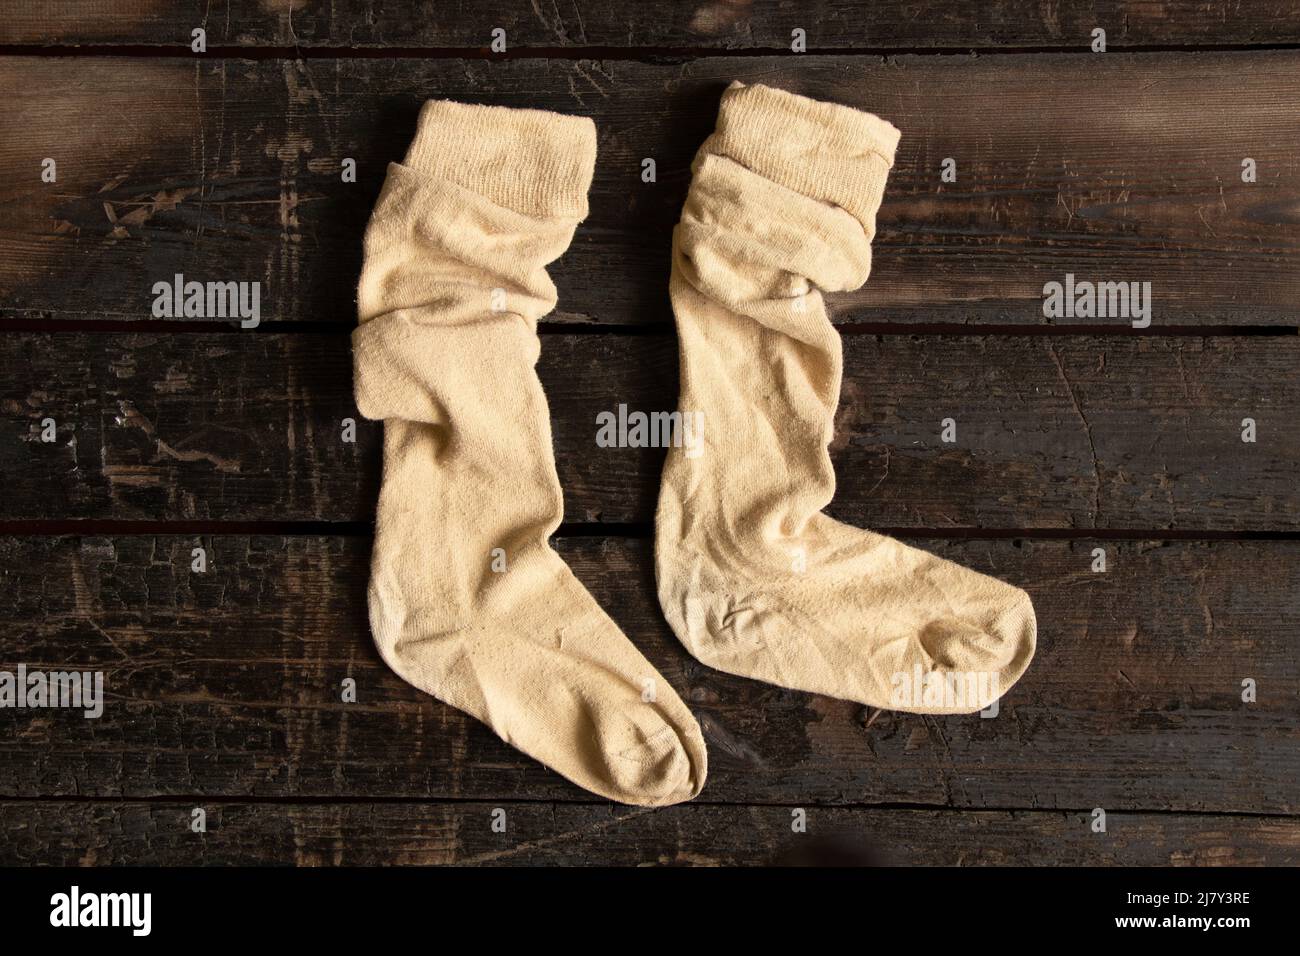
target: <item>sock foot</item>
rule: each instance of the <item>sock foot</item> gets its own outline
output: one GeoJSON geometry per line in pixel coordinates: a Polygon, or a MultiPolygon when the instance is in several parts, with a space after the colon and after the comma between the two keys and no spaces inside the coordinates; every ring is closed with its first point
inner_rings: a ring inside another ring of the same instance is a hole
{"type": "Polygon", "coordinates": [[[699,150],[680,226],[675,231],[670,289],[680,342],[682,381],[679,411],[704,418],[703,445],[692,457],[673,447],[667,455],[656,518],[656,560],[660,601],[676,634],[699,660],[726,672],[878,707],[924,713],[964,713],[982,710],[1021,677],[1034,653],[1037,624],[1026,592],[899,542],[834,520],[821,512],[834,496],[834,475],[828,454],[842,373],[841,341],[825,310],[821,292],[856,289],[869,275],[876,214],[898,140],[898,130],[873,115],[769,88],[736,83],[724,94],[715,131],[699,150]]]}

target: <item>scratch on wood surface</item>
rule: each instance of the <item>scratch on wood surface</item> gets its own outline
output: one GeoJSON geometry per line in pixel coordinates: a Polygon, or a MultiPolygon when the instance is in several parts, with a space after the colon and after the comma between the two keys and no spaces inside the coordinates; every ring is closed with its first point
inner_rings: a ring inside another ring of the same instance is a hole
{"type": "Polygon", "coordinates": [[[1196,598],[1201,607],[1206,630],[1206,636],[1211,638],[1215,635],[1216,625],[1215,616],[1209,602],[1206,597],[1206,590],[1208,577],[1206,568],[1202,567],[1196,570],[1194,577],[1196,598]]]}
{"type": "Polygon", "coordinates": [[[1067,375],[1056,348],[1050,340],[1046,340],[1045,344],[1048,352],[1066,389],[1067,396],[1083,426],[1090,452],[1094,477],[1094,497],[1092,519],[1092,524],[1095,528],[1100,520],[1101,510],[1102,475],[1091,426],[1077,398],[1074,388],[1067,375]]]}
{"type": "Polygon", "coordinates": [[[563,832],[542,840],[522,842],[510,848],[476,855],[453,861],[459,865],[471,865],[508,859],[529,851],[552,846],[556,844],[575,840],[580,837],[593,835],[650,813],[657,812],[663,808],[639,808],[630,812],[612,811],[613,815],[610,819],[597,822],[589,826],[563,832]]]}
{"type": "MultiPolygon", "coordinates": [[[[931,735],[932,739],[936,738],[943,752],[946,766],[939,767],[941,782],[947,805],[952,806],[958,805],[954,802],[953,783],[955,779],[960,787],[961,780],[956,767],[951,750],[939,719],[934,717],[922,716],[923,722],[930,723],[933,729],[931,735]]],[[[962,787],[962,804],[969,804],[969,798],[962,787]]]]}
{"type": "Polygon", "coordinates": [[[191,195],[200,190],[196,187],[181,187],[170,190],[160,190],[152,195],[152,199],[143,201],[139,200],[121,201],[106,200],[102,201],[102,208],[112,228],[107,237],[112,241],[129,237],[128,227],[143,225],[160,212],[174,210],[191,195]],[[118,206],[134,206],[129,213],[118,215],[118,206]]]}
{"type": "Polygon", "coordinates": [[[207,451],[176,448],[158,436],[154,425],[128,400],[119,400],[118,405],[121,415],[120,423],[139,429],[148,437],[154,441],[159,452],[173,459],[186,462],[207,461],[216,467],[218,471],[229,473],[238,473],[241,469],[240,462],[207,451]]]}
{"type": "Polygon", "coordinates": [[[551,31],[562,46],[569,41],[562,17],[554,3],[550,4],[554,15],[549,19],[537,0],[530,0],[530,5],[536,18],[545,29],[551,31]]]}
{"type": "Polygon", "coordinates": [[[130,660],[132,656],[120,647],[100,624],[98,619],[102,616],[102,608],[96,607],[87,584],[80,551],[74,550],[72,554],[72,568],[74,599],[79,619],[90,626],[98,634],[125,660],[130,660]]]}
{"type": "Polygon", "coordinates": [[[766,764],[761,755],[752,745],[737,738],[729,730],[710,714],[702,713],[697,716],[704,735],[709,744],[734,759],[752,768],[759,769],[766,769],[766,764]]]}
{"type": "Polygon", "coordinates": [[[709,36],[717,36],[736,30],[740,23],[748,26],[751,13],[752,0],[712,0],[698,6],[693,13],[688,29],[693,33],[709,36]]]}

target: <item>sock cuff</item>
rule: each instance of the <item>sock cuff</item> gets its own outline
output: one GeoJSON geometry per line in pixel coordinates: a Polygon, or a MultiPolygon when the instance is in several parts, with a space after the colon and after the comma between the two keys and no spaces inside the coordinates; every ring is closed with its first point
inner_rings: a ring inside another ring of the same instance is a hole
{"type": "Polygon", "coordinates": [[[581,221],[588,213],[587,195],[593,175],[596,155],[596,131],[592,119],[539,110],[467,104],[446,100],[427,100],[420,112],[416,135],[402,164],[420,173],[451,181],[515,212],[541,218],[563,217],[581,221]]]}
{"type": "Polygon", "coordinates": [[[759,174],[803,195],[840,206],[862,222],[869,235],[874,233],[875,214],[881,201],[888,171],[892,166],[901,133],[891,123],[863,110],[813,99],[763,85],[746,85],[736,80],[723,94],[715,131],[702,145],[693,170],[698,168],[706,154],[724,155],[759,174]]]}

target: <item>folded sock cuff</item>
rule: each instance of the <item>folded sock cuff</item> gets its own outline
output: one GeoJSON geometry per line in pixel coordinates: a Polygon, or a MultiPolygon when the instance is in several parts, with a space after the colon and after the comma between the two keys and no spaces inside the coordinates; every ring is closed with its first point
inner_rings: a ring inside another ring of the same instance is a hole
{"type": "Polygon", "coordinates": [[[446,100],[428,100],[421,110],[416,134],[403,164],[417,172],[453,182],[506,207],[529,216],[583,219],[588,213],[587,196],[593,174],[596,155],[596,130],[591,119],[546,111],[459,103],[446,100]]]}
{"type": "Polygon", "coordinates": [[[901,133],[892,124],[870,113],[837,104],[817,100],[762,85],[746,85],[736,81],[724,92],[715,131],[701,147],[695,169],[707,154],[723,155],[771,180],[804,195],[839,206],[857,218],[871,235],[889,169],[892,165],[901,133]]]}

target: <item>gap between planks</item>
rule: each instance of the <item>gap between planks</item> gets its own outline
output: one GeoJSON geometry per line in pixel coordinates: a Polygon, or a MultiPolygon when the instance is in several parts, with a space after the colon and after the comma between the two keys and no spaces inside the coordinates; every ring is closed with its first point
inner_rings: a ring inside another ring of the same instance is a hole
{"type": "MultiPolygon", "coordinates": [[[[1283,337],[1300,335],[1300,325],[1195,325],[1171,324],[1140,329],[1119,325],[1087,324],[1035,325],[955,322],[906,323],[886,322],[835,324],[841,336],[863,335],[920,336],[988,336],[1019,337],[1082,336],[1119,337],[1283,337]]],[[[265,321],[245,330],[233,322],[144,319],[58,319],[38,317],[7,317],[0,314],[0,333],[97,334],[138,334],[143,333],[206,334],[247,333],[278,334],[346,334],[355,327],[350,324],[326,321],[265,321]]],[[[621,325],[560,320],[538,322],[538,335],[648,336],[673,334],[673,326],[657,323],[621,325]]]]}
{"type": "MultiPolygon", "coordinates": [[[[17,537],[203,535],[207,536],[346,537],[372,537],[374,523],[366,521],[255,521],[90,519],[27,519],[0,521],[0,536],[17,537]]],[[[1300,541],[1300,531],[1112,528],[1013,528],[967,527],[950,528],[872,527],[873,532],[897,538],[920,538],[944,540],[1085,540],[1221,542],[1242,541],[1300,541]]],[[[592,537],[646,539],[653,537],[653,525],[648,522],[567,522],[561,524],[552,537],[592,537]]]]}
{"type": "MultiPolygon", "coordinates": [[[[526,60],[535,59],[628,61],[632,62],[671,63],[722,57],[818,56],[848,58],[911,56],[985,57],[1010,55],[1065,54],[1098,57],[1086,43],[1003,46],[966,44],[932,47],[906,45],[850,48],[810,48],[798,54],[785,47],[747,47],[741,48],[670,46],[611,47],[607,46],[518,46],[499,53],[485,47],[365,46],[267,46],[209,45],[203,54],[194,54],[188,44],[161,45],[139,44],[61,44],[50,45],[0,44],[0,57],[59,58],[75,57],[86,58],[189,58],[213,60],[404,59],[526,60]]],[[[1258,42],[1147,44],[1107,43],[1107,53],[1141,54],[1300,51],[1298,42],[1258,42]]]]}
{"type": "MultiPolygon", "coordinates": [[[[791,809],[810,807],[848,811],[986,813],[1057,815],[1092,814],[1094,807],[1050,807],[989,806],[969,807],[933,803],[895,802],[758,801],[750,799],[742,802],[695,799],[683,804],[646,808],[578,797],[570,800],[556,797],[532,798],[525,795],[511,795],[506,801],[499,797],[429,798],[384,795],[374,796],[249,795],[229,796],[206,794],[161,795],[100,797],[73,795],[37,796],[0,796],[0,805],[47,804],[120,806],[126,804],[175,805],[213,807],[254,805],[265,806],[338,806],[375,804],[448,807],[518,805],[644,811],[670,810],[676,807],[688,807],[731,810],[748,808],[791,809]]],[[[1180,809],[1135,807],[1108,810],[1108,815],[1140,814],[1157,816],[1288,820],[1300,818],[1300,812],[1180,809]]]]}

